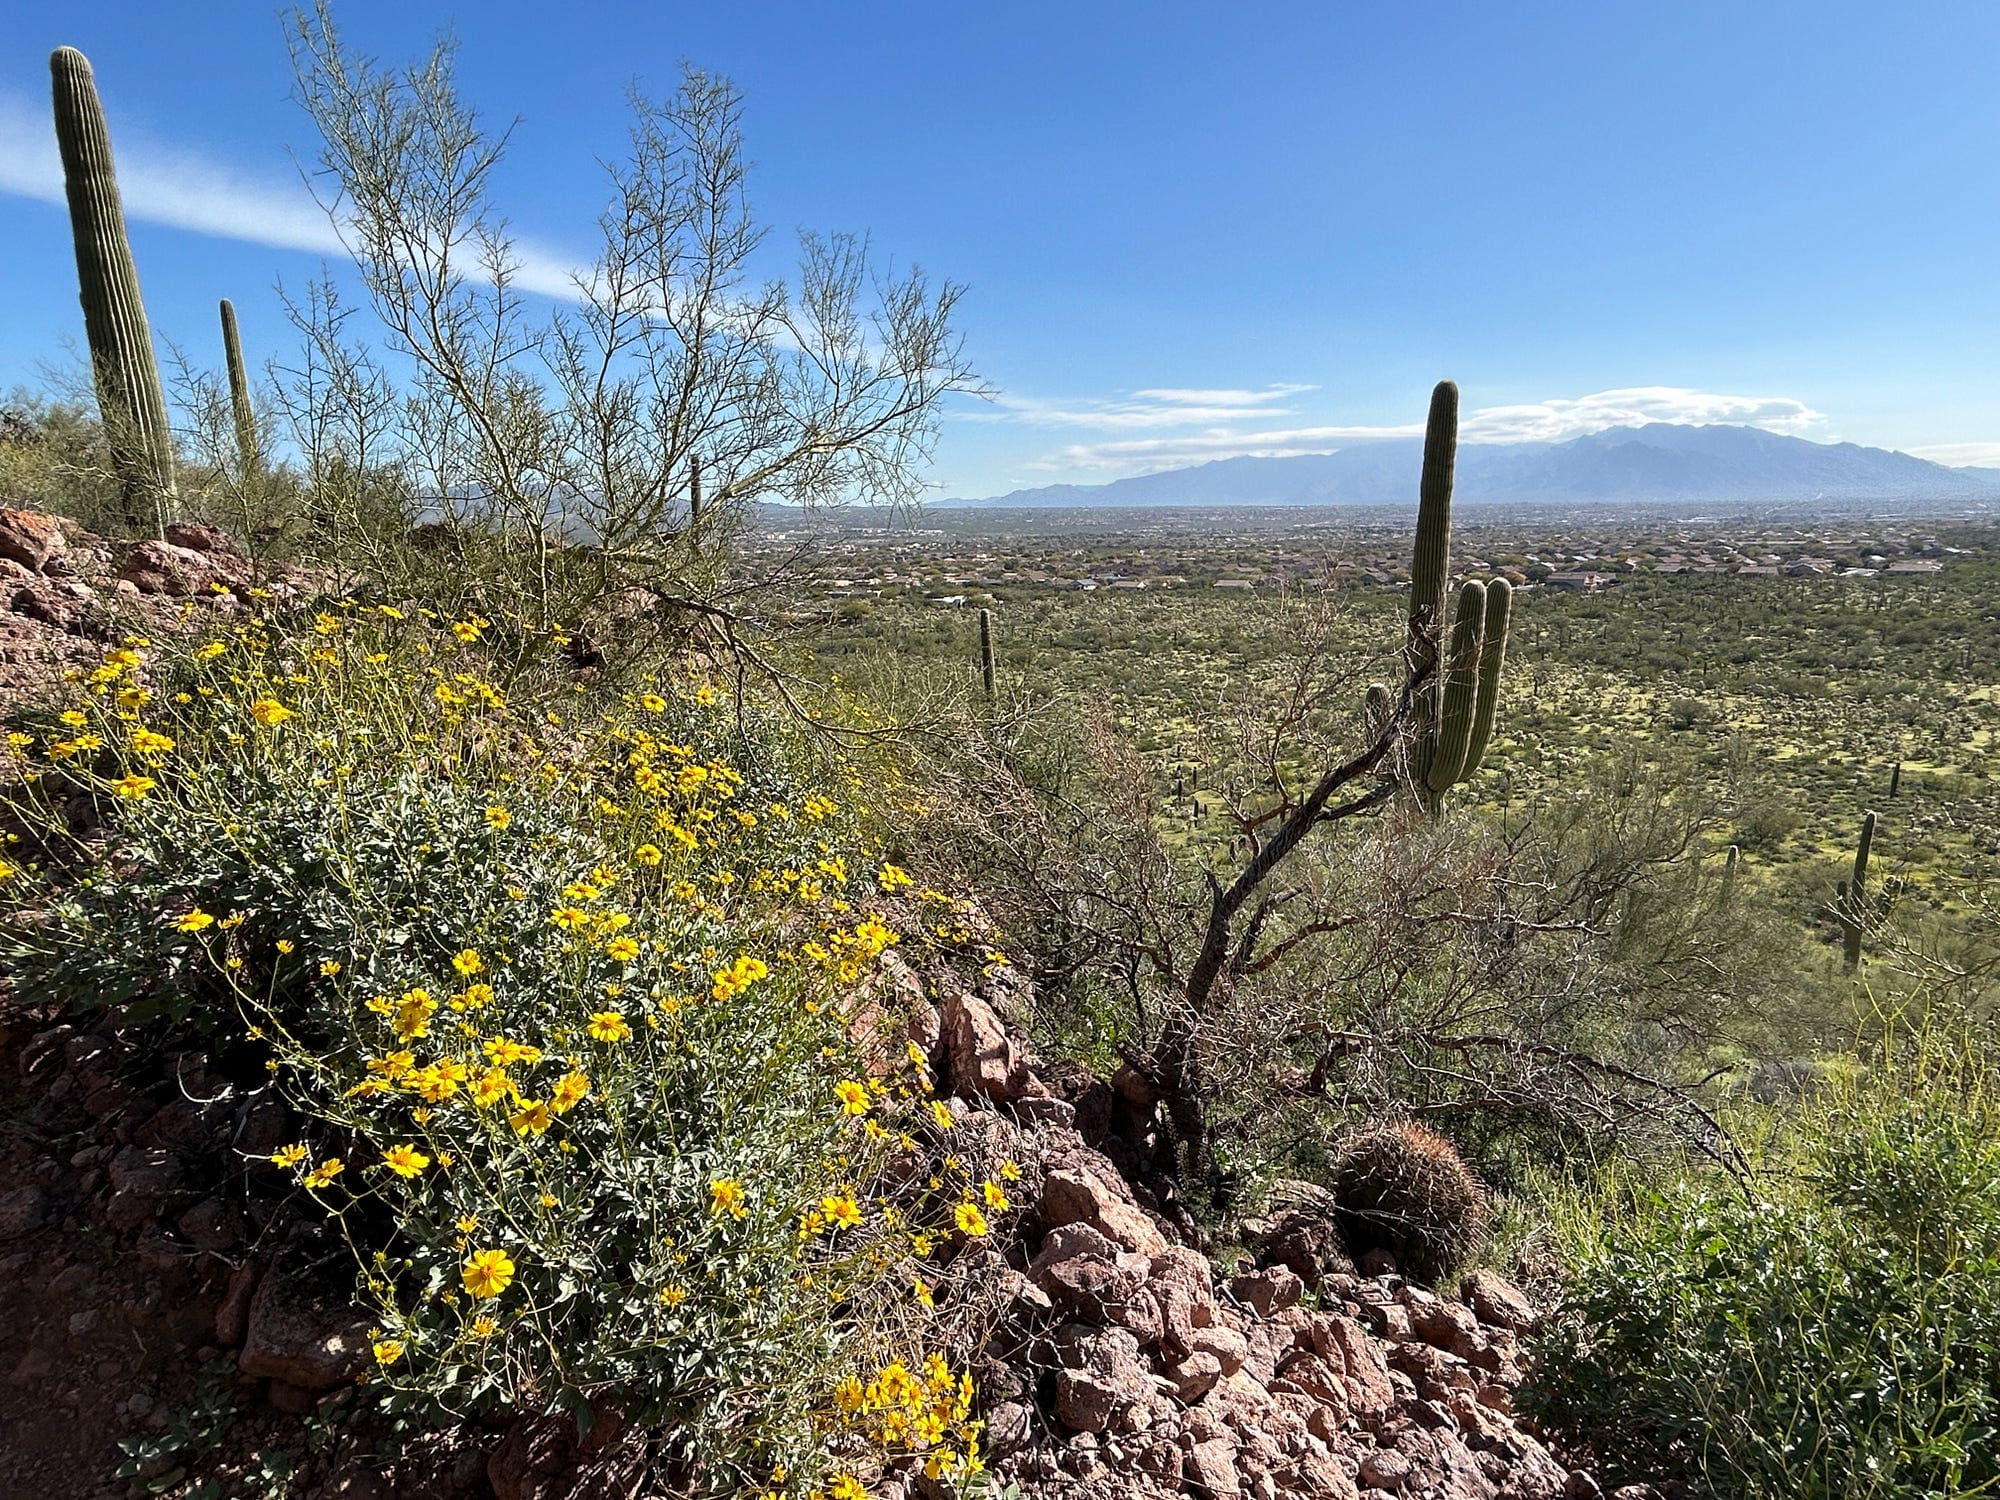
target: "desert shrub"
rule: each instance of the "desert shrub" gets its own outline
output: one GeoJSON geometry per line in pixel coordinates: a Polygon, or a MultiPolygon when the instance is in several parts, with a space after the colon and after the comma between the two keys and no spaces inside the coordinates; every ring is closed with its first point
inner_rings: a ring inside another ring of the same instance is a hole
{"type": "Polygon", "coordinates": [[[869,1077],[848,1039],[846,1016],[894,932],[885,895],[908,882],[866,835],[869,778],[758,709],[687,677],[642,693],[501,691],[485,671],[482,620],[445,621],[345,603],[292,630],[251,622],[172,654],[132,639],[80,682],[74,704],[13,736],[29,777],[13,801],[43,850],[0,865],[10,969],[26,1001],[158,1011],[251,1055],[308,1127],[257,1169],[293,1184],[303,1210],[328,1214],[355,1254],[360,1299],[378,1321],[371,1382],[399,1407],[477,1412],[508,1403],[576,1409],[609,1388],[636,1418],[665,1427],[677,1462],[715,1493],[763,1488],[780,1469],[808,1482],[919,1454],[945,1479],[973,1466],[970,1384],[937,1354],[929,1261],[1007,1208],[1004,1188],[927,1157],[949,1125],[918,1052],[869,1077]],[[90,841],[66,840],[65,827],[102,823],[90,841]]]}
{"type": "Polygon", "coordinates": [[[1396,1258],[1400,1271],[1433,1286],[1470,1260],[1484,1241],[1491,1218],[1486,1194],[1451,1143],[1433,1131],[1413,1123],[1399,1122],[1364,1131],[1345,1144],[1330,1174],[1339,1222],[1351,1251],[1386,1247],[1396,1258]]]}
{"type": "Polygon", "coordinates": [[[1931,1045],[1865,1078],[1837,1083],[1781,1121],[1749,1193],[1717,1180],[1690,1180],[1633,1191],[1621,1209],[1585,1225],[1568,1306],[1543,1339],[1530,1407],[1553,1432],[1592,1451],[1609,1479],[1679,1480],[1713,1496],[1955,1496],[1989,1492],[2000,1480],[2000,1112],[1981,1067],[1964,1052],[1931,1045]]]}

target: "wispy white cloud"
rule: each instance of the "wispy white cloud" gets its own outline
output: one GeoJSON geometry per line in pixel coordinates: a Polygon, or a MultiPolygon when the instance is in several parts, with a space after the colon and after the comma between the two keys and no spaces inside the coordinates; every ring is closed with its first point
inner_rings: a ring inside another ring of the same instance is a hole
{"type": "Polygon", "coordinates": [[[1529,404],[1486,407],[1469,412],[1461,421],[1461,437],[1468,442],[1560,441],[1616,427],[1638,426],[1656,422],[1681,425],[1736,424],[1797,436],[1826,421],[1823,415],[1794,398],[1722,394],[1681,387],[1654,386],[1610,390],[1574,398],[1557,398],[1529,404]]]}
{"type": "Polygon", "coordinates": [[[1963,442],[1958,443],[1923,445],[1902,450],[1912,455],[1937,463],[1955,467],[1983,467],[2000,468],[2000,442],[1963,442]]]}
{"type": "Polygon", "coordinates": [[[965,414],[972,420],[1005,421],[1052,427],[1077,427],[1101,430],[1171,427],[1262,420],[1293,413],[1293,408],[1276,404],[1316,386],[1279,383],[1256,390],[1150,388],[1109,399],[1051,400],[1006,394],[996,397],[991,411],[965,414]]]}
{"type": "MultiPolygon", "coordinates": [[[[1135,392],[1129,401],[1045,403],[1009,397],[1011,420],[1113,430],[1132,427],[1197,429],[1168,436],[1066,445],[1043,456],[1032,466],[1040,471],[1148,472],[1225,458],[1323,453],[1358,443],[1421,435],[1422,426],[1304,425],[1272,429],[1247,425],[1290,412],[1262,404],[1315,388],[1275,384],[1259,392],[1135,392]],[[1227,402],[1183,403],[1158,399],[1165,394],[1198,398],[1231,397],[1227,402]]],[[[1628,388],[1533,403],[1476,408],[1463,413],[1459,432],[1466,443],[1559,441],[1613,428],[1659,422],[1692,425],[1731,423],[1797,435],[1823,424],[1824,416],[1794,398],[1735,395],[1663,386],[1628,388]]]]}
{"type": "MultiPolygon", "coordinates": [[[[185,148],[163,145],[135,132],[121,132],[116,144],[120,193],[127,218],[214,237],[338,258],[347,255],[339,231],[301,179],[247,173],[185,148]]],[[[0,192],[56,204],[65,203],[61,164],[46,106],[36,105],[16,94],[0,94],[0,192]]],[[[563,300],[576,297],[573,261],[517,238],[515,284],[524,290],[563,300]]]]}

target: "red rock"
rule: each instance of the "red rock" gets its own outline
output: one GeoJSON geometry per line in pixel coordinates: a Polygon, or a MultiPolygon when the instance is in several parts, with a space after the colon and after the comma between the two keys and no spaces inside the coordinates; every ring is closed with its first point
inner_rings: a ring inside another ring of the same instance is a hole
{"type": "Polygon", "coordinates": [[[243,1340],[248,1324],[249,1310],[257,1282],[258,1268],[255,1263],[247,1261],[233,1272],[223,1298],[215,1313],[213,1328],[215,1342],[225,1348],[235,1347],[243,1340]]]}
{"type": "Polygon", "coordinates": [[[1317,1325],[1324,1330],[1330,1347],[1337,1350],[1341,1358],[1346,1381],[1349,1408],[1365,1423],[1374,1421],[1394,1409],[1396,1400],[1387,1365],[1379,1347],[1359,1324],[1343,1316],[1327,1316],[1317,1325]]]}
{"type": "Polygon", "coordinates": [[[217,554],[233,559],[243,560],[245,555],[236,540],[220,528],[201,523],[189,522],[173,522],[165,528],[164,539],[168,544],[195,552],[217,554]]]}
{"type": "Polygon", "coordinates": [[[1482,1269],[1467,1274],[1462,1285],[1462,1295],[1480,1322],[1512,1331],[1529,1331],[1539,1324],[1540,1314],[1523,1292],[1493,1272],[1482,1269]]]}
{"type": "Polygon", "coordinates": [[[226,588],[248,583],[248,571],[240,560],[217,553],[203,552],[165,542],[149,541],[134,543],[121,562],[118,577],[133,584],[141,594],[185,597],[202,592],[212,592],[210,585],[219,583],[226,588]]]}
{"type": "Polygon", "coordinates": [[[961,989],[947,995],[941,1015],[943,1043],[949,1062],[950,1087],[958,1097],[1008,1103],[1026,1096],[1033,1081],[1024,1051],[1019,1047],[994,1008],[978,995],[961,989]]]}
{"type": "Polygon", "coordinates": [[[1222,1500],[1242,1494],[1236,1466],[1237,1443],[1226,1434],[1189,1446],[1184,1459],[1183,1476],[1189,1492],[1206,1500],[1222,1500]]]}
{"type": "Polygon", "coordinates": [[[31,573],[41,573],[48,562],[66,551],[67,541],[54,519],[43,513],[8,507],[0,508],[0,557],[13,561],[31,573]]]}
{"type": "Polygon", "coordinates": [[[327,1307],[287,1277],[274,1270],[263,1277],[252,1298],[238,1364],[243,1373],[278,1380],[310,1390],[329,1390],[355,1380],[367,1367],[371,1347],[366,1322],[352,1307],[327,1307]]]}
{"type": "Polygon", "coordinates": [[[1065,1355],[1066,1367],[1057,1372],[1055,1383],[1055,1416],[1076,1432],[1101,1432],[1111,1425],[1113,1418],[1135,1403],[1144,1403],[1154,1392],[1149,1371],[1141,1358],[1136,1340],[1124,1330],[1111,1328],[1075,1340],[1065,1355]]]}
{"type": "Polygon", "coordinates": [[[1156,1255],[1167,1249],[1166,1240],[1151,1220],[1125,1194],[1122,1181],[1114,1185],[1088,1169],[1050,1172],[1044,1180],[1040,1208],[1044,1223],[1052,1228],[1075,1223],[1086,1223],[1125,1249],[1142,1255],[1156,1255]]]}
{"type": "Polygon", "coordinates": [[[1262,1270],[1232,1277],[1229,1291],[1240,1301],[1255,1310],[1260,1317],[1268,1318],[1277,1312],[1298,1304],[1305,1287],[1297,1274],[1282,1266],[1274,1266],[1262,1270]]]}

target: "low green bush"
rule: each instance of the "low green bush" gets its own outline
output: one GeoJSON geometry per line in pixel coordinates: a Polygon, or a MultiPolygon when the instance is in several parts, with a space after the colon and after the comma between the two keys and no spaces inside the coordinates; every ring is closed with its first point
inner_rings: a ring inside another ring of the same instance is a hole
{"type": "Polygon", "coordinates": [[[677,1468],[710,1492],[852,1493],[881,1464],[918,1461],[947,1481],[977,1472],[970,1383],[937,1353],[932,1262],[1007,1208],[1005,1189],[956,1163],[920,1051],[863,1066],[848,1026],[895,931],[890,895],[910,882],[868,837],[865,805],[880,780],[817,750],[796,729],[689,676],[645,692],[500,690],[482,664],[484,623],[344,605],[290,630],[253,623],[169,651],[132,639],[10,742],[25,775],[9,811],[28,834],[0,863],[0,949],[22,1000],[197,1027],[250,1062],[309,1124],[300,1139],[252,1166],[334,1221],[356,1259],[358,1296],[378,1322],[370,1382],[402,1409],[477,1413],[508,1404],[578,1411],[610,1391],[632,1417],[663,1427],[677,1468]]]}
{"type": "Polygon", "coordinates": [[[1527,1406],[1550,1431],[1592,1454],[1609,1481],[1677,1481],[1716,1497],[1902,1497],[1979,1495],[2000,1487],[2000,1105],[1976,1051],[1927,1042],[1864,1076],[1834,1082],[1778,1119],[1749,1191],[1710,1178],[1639,1190],[1602,1218],[1569,1218],[1577,1263],[1567,1305],[1542,1338],[1527,1406]]]}

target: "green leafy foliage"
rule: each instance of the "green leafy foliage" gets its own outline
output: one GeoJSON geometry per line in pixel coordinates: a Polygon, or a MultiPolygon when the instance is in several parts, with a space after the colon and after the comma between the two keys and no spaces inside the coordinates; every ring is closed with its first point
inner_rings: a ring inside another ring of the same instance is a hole
{"type": "Polygon", "coordinates": [[[1642,1190],[1585,1245],[1567,1309],[1543,1340],[1529,1406],[1544,1425],[1592,1452],[1609,1479],[1682,1480],[1718,1497],[1907,1497],[1985,1493],[2000,1483],[2000,1113],[1978,1063],[1966,1054],[1932,1045],[1865,1080],[1836,1085],[1791,1116],[1747,1195],[1725,1183],[1699,1180],[1642,1190]]]}

